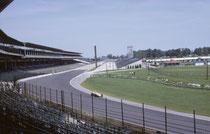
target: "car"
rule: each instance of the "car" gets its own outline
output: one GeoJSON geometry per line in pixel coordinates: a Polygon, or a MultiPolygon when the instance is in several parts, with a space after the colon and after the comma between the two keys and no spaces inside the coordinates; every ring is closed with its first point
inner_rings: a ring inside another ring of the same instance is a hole
{"type": "Polygon", "coordinates": [[[94,90],[91,94],[91,96],[98,97],[103,97],[103,94],[98,93],[95,91],[94,90]]]}

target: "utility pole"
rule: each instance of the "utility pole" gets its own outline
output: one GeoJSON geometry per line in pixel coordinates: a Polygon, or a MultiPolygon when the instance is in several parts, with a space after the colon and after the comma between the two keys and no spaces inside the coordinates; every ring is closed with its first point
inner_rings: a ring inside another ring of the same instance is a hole
{"type": "Polygon", "coordinates": [[[108,74],[107,63],[106,64],[106,71],[108,77],[108,74]]]}
{"type": "Polygon", "coordinates": [[[149,76],[150,74],[150,72],[149,63],[147,63],[148,73],[149,76]]]}
{"type": "Polygon", "coordinates": [[[208,81],[208,58],[206,64],[207,62],[207,66],[206,75],[206,77],[208,81]]]}
{"type": "Polygon", "coordinates": [[[95,66],[97,69],[97,53],[96,46],[94,46],[95,58],[95,66]]]}

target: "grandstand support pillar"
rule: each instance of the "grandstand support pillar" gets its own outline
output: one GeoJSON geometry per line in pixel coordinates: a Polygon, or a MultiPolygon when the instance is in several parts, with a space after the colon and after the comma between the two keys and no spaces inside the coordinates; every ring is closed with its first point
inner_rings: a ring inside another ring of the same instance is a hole
{"type": "Polygon", "coordinates": [[[95,58],[95,66],[97,69],[97,53],[96,46],[94,46],[95,58]]]}
{"type": "Polygon", "coordinates": [[[15,59],[14,63],[14,67],[17,68],[17,63],[15,59]]]}
{"type": "MultiPolygon", "coordinates": [[[[24,49],[24,56],[26,56],[26,49],[24,49]]],[[[26,43],[24,43],[24,47],[26,47],[26,43]]]]}
{"type": "Polygon", "coordinates": [[[7,71],[7,60],[4,61],[5,65],[5,71],[7,71]]]}

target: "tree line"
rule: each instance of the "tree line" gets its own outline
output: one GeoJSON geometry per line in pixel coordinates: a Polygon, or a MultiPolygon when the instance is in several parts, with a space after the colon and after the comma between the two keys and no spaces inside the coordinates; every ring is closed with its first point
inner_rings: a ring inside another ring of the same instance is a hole
{"type": "Polygon", "coordinates": [[[164,51],[159,49],[152,49],[142,50],[134,51],[134,57],[137,58],[153,58],[168,57],[172,58],[173,57],[179,57],[196,56],[208,56],[210,53],[210,47],[202,47],[204,48],[198,47],[200,48],[196,48],[193,50],[188,49],[190,48],[184,48],[172,49],[164,51]]]}

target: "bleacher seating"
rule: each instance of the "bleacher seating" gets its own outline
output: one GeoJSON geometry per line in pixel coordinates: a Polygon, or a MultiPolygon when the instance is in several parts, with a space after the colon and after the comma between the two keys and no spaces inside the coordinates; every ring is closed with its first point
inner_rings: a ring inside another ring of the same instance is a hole
{"type": "Polygon", "coordinates": [[[0,82],[0,133],[23,133],[21,134],[28,133],[76,133],[83,134],[90,133],[88,134],[105,133],[117,134],[120,133],[129,133],[131,132],[121,127],[113,127],[105,125],[100,125],[90,121],[85,120],[81,120],[79,116],[76,113],[64,112],[61,107],[55,106],[50,105],[42,101],[39,101],[23,95],[19,93],[17,89],[10,83],[0,82]]]}

